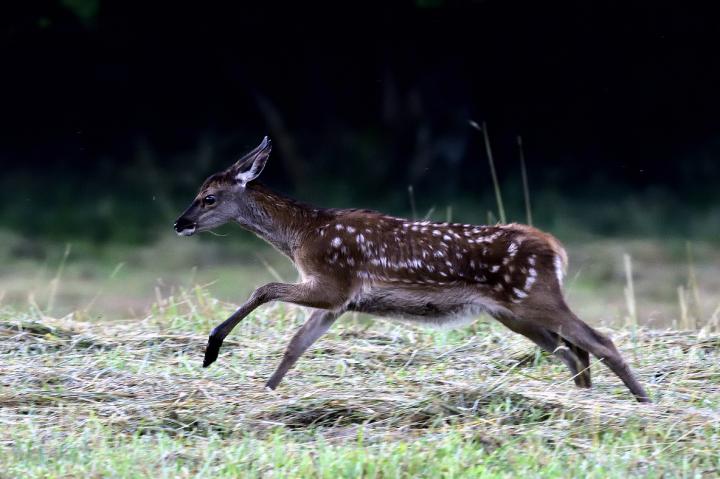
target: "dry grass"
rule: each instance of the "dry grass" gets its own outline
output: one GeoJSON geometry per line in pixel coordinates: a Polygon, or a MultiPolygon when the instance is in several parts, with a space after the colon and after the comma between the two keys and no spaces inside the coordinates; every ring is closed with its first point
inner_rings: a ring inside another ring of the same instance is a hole
{"type": "MultiPolygon", "coordinates": [[[[230,308],[198,291],[189,291],[177,298],[164,299],[150,316],[142,320],[103,324],[36,316],[5,310],[0,316],[0,448],[19,465],[35,462],[37,450],[52,455],[63,449],[57,438],[82,437],[95,427],[103,438],[169,437],[199,445],[218,440],[224,449],[235,441],[268,441],[281,435],[283,444],[295,444],[312,456],[335,447],[385,447],[389,444],[435,444],[437,448],[452,438],[489,456],[509,454],[509,444],[536,452],[539,463],[541,454],[577,453],[600,452],[606,440],[648,461],[635,464],[633,471],[680,454],[681,463],[708,471],[717,466],[717,439],[720,435],[720,336],[676,331],[610,332],[657,402],[648,406],[636,404],[620,382],[601,365],[594,364],[595,387],[589,391],[575,389],[566,371],[553,359],[539,354],[529,342],[485,322],[460,331],[429,331],[361,319],[342,322],[310,351],[275,393],[262,388],[278,361],[284,346],[305,313],[299,309],[277,306],[264,309],[245,321],[226,342],[219,361],[207,371],[200,367],[207,332],[230,308]],[[18,444],[31,437],[31,446],[18,453],[18,444]]],[[[191,460],[187,476],[198,474],[198,465],[191,460]]],[[[272,461],[262,471],[279,471],[272,461]]]]}

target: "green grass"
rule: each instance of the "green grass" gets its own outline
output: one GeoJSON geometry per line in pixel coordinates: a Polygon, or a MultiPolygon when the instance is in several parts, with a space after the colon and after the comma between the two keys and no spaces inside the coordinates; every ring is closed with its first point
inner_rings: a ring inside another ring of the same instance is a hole
{"type": "MultiPolygon", "coordinates": [[[[717,474],[718,461],[712,459],[713,450],[708,449],[702,454],[666,443],[662,434],[653,437],[640,428],[605,435],[587,450],[551,445],[539,434],[529,434],[521,441],[511,438],[503,446],[492,446],[468,433],[449,431],[438,437],[431,434],[412,441],[396,441],[365,445],[361,437],[343,444],[332,444],[319,437],[312,441],[300,441],[279,430],[259,439],[249,434],[232,440],[219,437],[193,438],[163,434],[116,436],[113,431],[92,421],[82,434],[67,438],[60,432],[50,433],[44,438],[41,451],[31,430],[22,430],[12,436],[16,443],[10,454],[5,473],[12,477],[276,477],[290,478],[321,477],[577,477],[622,478],[640,475],[648,477],[702,477],[717,474]],[[672,459],[671,454],[682,454],[672,459]]],[[[712,433],[708,432],[705,441],[713,441],[712,433]]]]}
{"type": "Polygon", "coordinates": [[[261,308],[239,326],[226,341],[219,361],[207,370],[200,367],[206,335],[234,306],[211,297],[205,289],[184,289],[158,302],[146,318],[111,322],[83,322],[72,316],[56,319],[37,312],[7,308],[0,311],[0,477],[631,477],[710,477],[720,471],[720,413],[720,335],[672,331],[609,331],[657,402],[648,406],[636,404],[617,378],[599,364],[593,364],[595,387],[589,391],[575,389],[564,367],[525,340],[491,323],[479,322],[460,330],[426,330],[353,316],[341,321],[305,355],[275,393],[262,388],[281,356],[284,346],[307,313],[301,309],[282,305],[261,308]]]}

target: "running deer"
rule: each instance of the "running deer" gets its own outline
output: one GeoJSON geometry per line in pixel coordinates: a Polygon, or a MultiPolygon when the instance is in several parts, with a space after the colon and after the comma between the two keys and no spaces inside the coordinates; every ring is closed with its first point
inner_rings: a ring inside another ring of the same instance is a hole
{"type": "Polygon", "coordinates": [[[580,320],[566,305],[561,291],[567,260],[565,250],[554,236],[522,224],[478,225],[416,221],[393,217],[369,210],[316,208],[275,193],[257,181],[271,153],[271,142],[266,136],[261,144],[224,171],[210,176],[203,184],[195,199],[173,225],[178,235],[187,236],[212,229],[231,221],[256,234],[291,259],[302,278],[297,284],[271,283],[260,286],[238,310],[211,332],[202,366],[207,367],[217,359],[224,338],[253,310],[270,301],[282,301],[313,308],[312,314],[291,340],[281,362],[265,386],[274,390],[304,352],[345,312],[352,311],[432,325],[454,324],[487,313],[513,331],[523,335],[559,359],[568,367],[576,385],[583,388],[591,387],[589,354],[596,356],[618,376],[640,402],[649,402],[648,396],[610,339],[580,320]]]}

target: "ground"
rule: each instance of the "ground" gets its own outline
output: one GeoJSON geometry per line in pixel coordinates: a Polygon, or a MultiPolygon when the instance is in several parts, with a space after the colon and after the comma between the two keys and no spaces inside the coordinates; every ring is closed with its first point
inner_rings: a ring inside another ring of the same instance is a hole
{"type": "Polygon", "coordinates": [[[426,330],[349,315],[314,346],[275,392],[263,389],[290,336],[308,314],[304,309],[279,305],[262,308],[246,320],[225,343],[219,361],[207,370],[200,367],[208,329],[233,308],[197,287],[160,300],[146,318],[106,323],[77,321],[72,315],[60,319],[6,307],[0,314],[0,452],[4,462],[0,477],[403,477],[699,477],[715,477],[720,471],[720,413],[720,335],[704,332],[608,330],[656,402],[641,406],[602,364],[592,363],[595,385],[591,391],[576,389],[564,367],[556,359],[540,354],[530,342],[484,320],[460,330],[426,330]]]}
{"type": "Polygon", "coordinates": [[[523,338],[486,319],[457,330],[427,330],[348,313],[300,361],[274,393],[263,388],[290,338],[309,311],[286,305],[265,305],[244,321],[225,342],[219,361],[206,370],[201,367],[207,335],[255,286],[274,278],[295,279],[290,263],[258,243],[232,236],[184,240],[168,236],[145,246],[47,243],[0,231],[0,477],[423,477],[714,477],[720,474],[720,310],[718,301],[720,257],[714,243],[665,240],[588,238],[566,242],[571,256],[565,294],[578,315],[611,335],[655,401],[652,405],[638,405],[618,379],[596,360],[593,364],[594,389],[577,390],[564,367],[523,338]],[[633,293],[629,295],[624,254],[632,259],[633,293]],[[635,320],[629,320],[631,305],[636,306],[635,320]]]}

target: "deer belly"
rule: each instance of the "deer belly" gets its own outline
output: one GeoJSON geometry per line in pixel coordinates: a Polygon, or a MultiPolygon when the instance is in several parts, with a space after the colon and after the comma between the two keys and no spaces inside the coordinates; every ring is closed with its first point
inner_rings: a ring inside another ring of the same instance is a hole
{"type": "Polygon", "coordinates": [[[470,323],[483,313],[493,314],[498,307],[494,302],[469,295],[464,292],[442,291],[418,291],[390,288],[375,288],[357,295],[347,306],[348,310],[384,317],[389,317],[432,326],[455,327],[470,323]]]}

